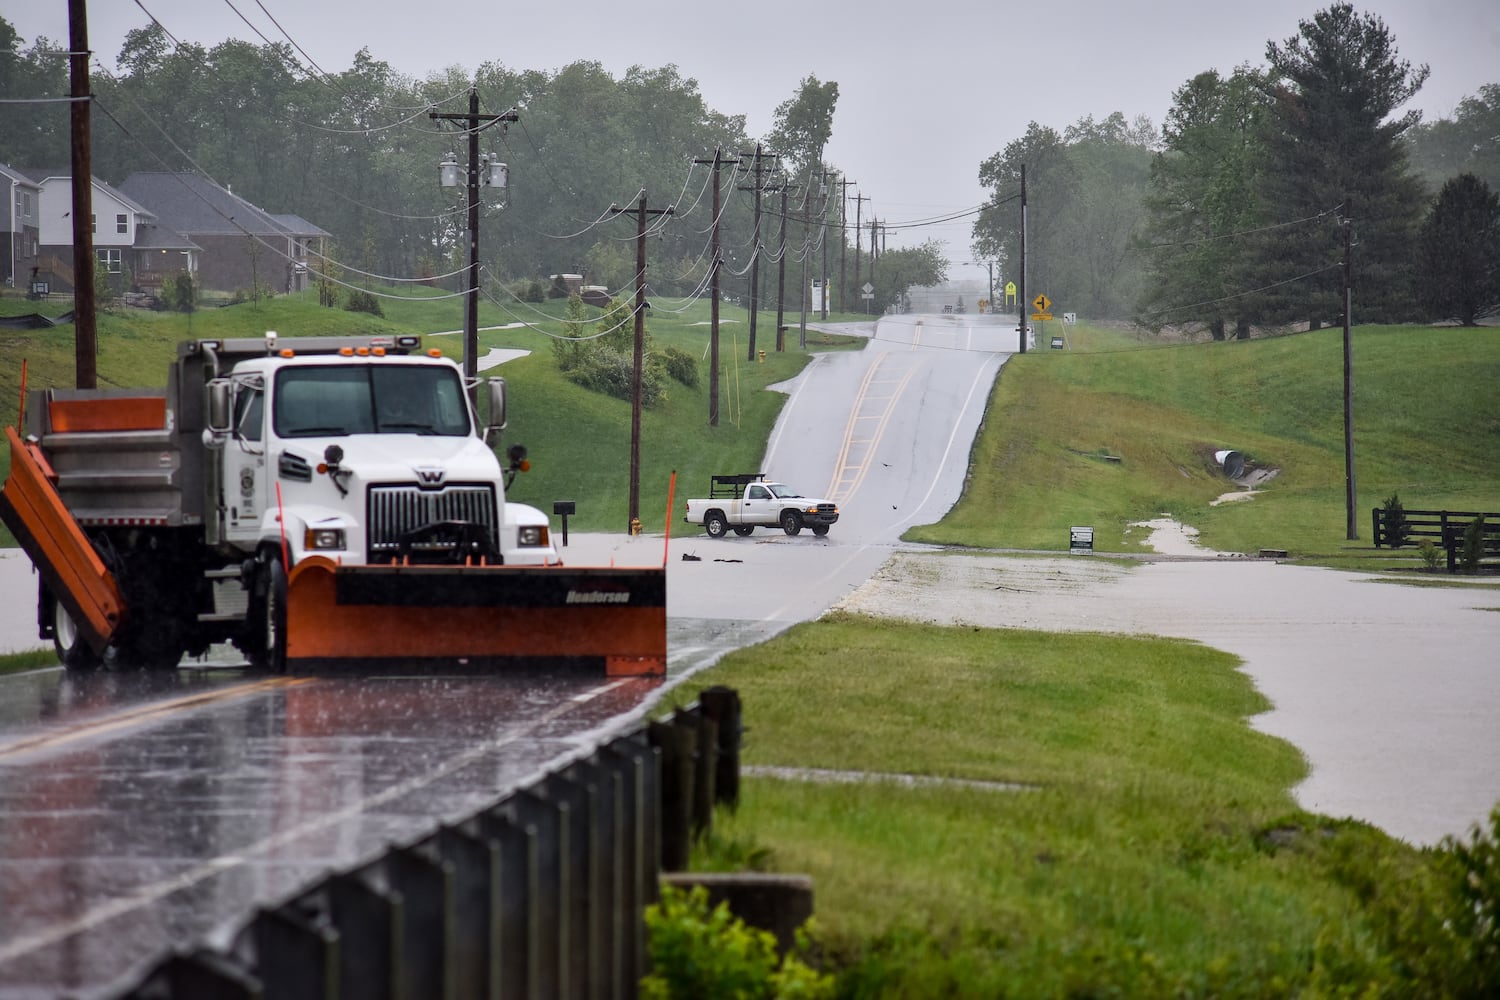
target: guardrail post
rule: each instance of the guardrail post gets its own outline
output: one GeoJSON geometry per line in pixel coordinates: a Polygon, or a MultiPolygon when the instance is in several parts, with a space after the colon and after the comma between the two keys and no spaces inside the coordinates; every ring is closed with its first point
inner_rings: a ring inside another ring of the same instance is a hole
{"type": "Polygon", "coordinates": [[[401,901],[399,895],[373,885],[359,871],[333,875],[326,881],[324,890],[331,924],[337,930],[341,944],[339,968],[341,996],[376,999],[396,997],[404,961],[401,901]]]}
{"type": "Polygon", "coordinates": [[[715,686],[704,690],[699,698],[704,714],[717,721],[717,754],[714,779],[715,801],[734,809],[738,806],[740,773],[739,758],[743,732],[742,704],[736,690],[721,686],[715,686]]]}
{"type": "Polygon", "coordinates": [[[694,761],[692,808],[692,832],[695,839],[704,837],[711,831],[714,805],[716,801],[716,775],[718,758],[719,722],[700,705],[699,710],[691,715],[682,715],[680,724],[689,725],[696,724],[697,750],[694,761]]]}
{"type": "Polygon", "coordinates": [[[540,793],[558,809],[560,857],[563,880],[561,923],[566,944],[562,951],[560,987],[556,996],[583,998],[590,997],[590,981],[598,958],[598,943],[594,933],[592,913],[595,902],[596,866],[591,855],[595,788],[554,773],[540,786],[540,793]]]}
{"type": "Polygon", "coordinates": [[[399,848],[387,856],[385,866],[388,879],[401,905],[400,927],[403,961],[399,969],[398,996],[409,998],[421,997],[436,1000],[454,1000],[453,954],[453,867],[431,853],[431,848],[399,848]]]}
{"type": "Polygon", "coordinates": [[[529,790],[520,790],[499,806],[497,811],[518,825],[532,828],[535,851],[535,893],[536,909],[532,926],[535,936],[534,947],[536,958],[535,972],[529,985],[534,996],[546,1000],[566,996],[566,958],[571,947],[568,930],[568,873],[563,861],[567,854],[568,824],[565,819],[567,804],[550,801],[529,790]]]}
{"type": "Polygon", "coordinates": [[[652,721],[648,728],[650,743],[660,751],[660,868],[671,872],[686,869],[689,860],[693,811],[694,770],[698,739],[696,724],[691,727],[652,721]]]}
{"type": "Polygon", "coordinates": [[[263,996],[260,982],[249,972],[231,959],[206,949],[202,949],[189,954],[176,954],[161,962],[147,979],[124,996],[128,1000],[164,1000],[168,998],[212,998],[216,1000],[260,1000],[263,996]]]}
{"type": "Polygon", "coordinates": [[[461,827],[444,827],[433,837],[433,845],[453,871],[451,980],[454,1000],[484,1000],[499,990],[500,851],[494,839],[480,837],[476,824],[471,830],[461,827]]]}
{"type": "Polygon", "coordinates": [[[295,1000],[338,1000],[340,993],[341,944],[339,935],[325,923],[317,922],[286,907],[260,910],[250,929],[250,937],[253,942],[256,969],[266,996],[295,1000]]]}
{"type": "MultiPolygon", "coordinates": [[[[537,825],[517,823],[512,815],[506,815],[508,801],[476,818],[481,837],[494,844],[498,857],[498,908],[492,916],[495,926],[492,932],[499,951],[490,965],[497,977],[491,980],[497,988],[491,995],[526,1000],[541,1000],[542,958],[544,944],[555,961],[555,927],[544,927],[541,915],[540,849],[537,825]]],[[[550,831],[555,824],[555,815],[548,809],[546,829],[550,831]]]]}
{"type": "Polygon", "coordinates": [[[660,804],[655,793],[657,756],[653,750],[627,738],[617,740],[601,750],[600,757],[616,760],[622,781],[617,828],[620,864],[619,895],[616,911],[619,915],[618,948],[620,959],[619,982],[623,984],[625,997],[634,997],[637,985],[645,972],[645,939],[643,917],[645,905],[655,901],[660,853],[659,843],[652,833],[658,827],[654,816],[660,804]]]}

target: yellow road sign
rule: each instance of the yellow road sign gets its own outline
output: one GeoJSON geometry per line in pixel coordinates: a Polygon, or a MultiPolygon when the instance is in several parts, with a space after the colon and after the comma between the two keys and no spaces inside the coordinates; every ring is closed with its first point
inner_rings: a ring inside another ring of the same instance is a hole
{"type": "Polygon", "coordinates": [[[1049,313],[1052,302],[1045,294],[1040,294],[1033,300],[1032,304],[1036,313],[1049,313]]]}
{"type": "Polygon", "coordinates": [[[1031,318],[1035,321],[1047,321],[1052,319],[1053,317],[1052,313],[1048,312],[1034,312],[1031,318]]]}

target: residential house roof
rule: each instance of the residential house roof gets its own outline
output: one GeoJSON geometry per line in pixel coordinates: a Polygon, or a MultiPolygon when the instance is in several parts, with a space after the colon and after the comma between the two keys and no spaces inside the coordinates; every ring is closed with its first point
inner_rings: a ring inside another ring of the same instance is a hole
{"type": "MultiPolygon", "coordinates": [[[[138,172],[127,177],[120,188],[156,213],[162,222],[178,232],[194,237],[230,235],[285,236],[291,231],[273,216],[208,179],[194,174],[165,172],[138,172]]],[[[312,227],[316,232],[294,235],[328,235],[312,227]]]]}
{"type": "Polygon", "coordinates": [[[331,234],[312,223],[295,214],[276,214],[271,217],[289,234],[296,237],[318,237],[329,238],[331,234]]]}

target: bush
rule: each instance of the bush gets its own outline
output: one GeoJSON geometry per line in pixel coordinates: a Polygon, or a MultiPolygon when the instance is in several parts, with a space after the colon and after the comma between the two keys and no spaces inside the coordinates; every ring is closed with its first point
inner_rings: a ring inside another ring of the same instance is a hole
{"type": "Polygon", "coordinates": [[[1410,535],[1410,526],[1406,518],[1405,511],[1397,493],[1393,494],[1383,502],[1382,511],[1383,534],[1387,545],[1392,548],[1399,548],[1408,543],[1410,535]]]}
{"type": "Polygon", "coordinates": [[[546,294],[546,290],[543,284],[540,280],[534,279],[527,284],[523,297],[523,301],[530,303],[541,303],[545,300],[546,294]]]}
{"type": "Polygon", "coordinates": [[[1458,563],[1465,573],[1474,574],[1478,572],[1484,554],[1485,534],[1485,518],[1481,514],[1466,528],[1457,557],[1458,563]]]}
{"type": "MultiPolygon", "coordinates": [[[[650,1000],[695,1000],[708,997],[747,1000],[796,997],[812,1000],[834,997],[834,977],[816,972],[795,954],[789,953],[778,965],[774,937],[768,932],[746,927],[741,920],[731,915],[723,902],[710,911],[707,891],[700,885],[687,892],[664,885],[660,901],[647,908],[648,949],[653,971],[641,981],[641,996],[650,1000]]],[[[806,929],[798,932],[798,952],[805,952],[811,943],[806,929]]]]}
{"type": "Polygon", "coordinates": [[[179,312],[191,312],[195,306],[197,295],[197,289],[191,274],[185,273],[166,277],[162,283],[161,300],[165,308],[179,312]]]}
{"type": "Polygon", "coordinates": [[[1431,571],[1436,570],[1442,557],[1441,550],[1431,538],[1424,538],[1418,543],[1417,550],[1425,569],[1431,571]]]}
{"type": "Polygon", "coordinates": [[[699,373],[697,359],[691,354],[674,347],[668,347],[662,357],[662,366],[669,376],[686,387],[696,388],[699,383],[699,373]]]}
{"type": "MultiPolygon", "coordinates": [[[[632,400],[633,357],[624,355],[604,344],[587,343],[582,345],[572,345],[576,348],[571,366],[563,369],[569,379],[582,387],[624,400],[632,400]]],[[[641,400],[643,408],[650,408],[665,399],[660,367],[645,363],[642,370],[641,389],[641,400]]]]}
{"type": "Polygon", "coordinates": [[[346,311],[366,313],[379,317],[383,317],[383,310],[376,296],[369,292],[355,289],[350,291],[344,307],[346,311]]]}

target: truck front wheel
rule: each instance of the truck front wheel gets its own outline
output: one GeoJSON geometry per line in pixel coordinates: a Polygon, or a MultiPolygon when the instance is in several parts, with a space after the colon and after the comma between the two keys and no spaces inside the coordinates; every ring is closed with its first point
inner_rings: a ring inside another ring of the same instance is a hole
{"type": "Polygon", "coordinates": [[[253,667],[276,673],[286,673],[286,621],[287,577],[279,557],[272,556],[265,562],[261,571],[261,581],[264,586],[263,596],[258,596],[255,602],[255,612],[251,618],[255,631],[247,655],[253,667]]]}
{"type": "Polygon", "coordinates": [[[785,533],[789,536],[795,536],[799,534],[803,525],[801,516],[796,510],[787,510],[782,513],[781,520],[781,525],[785,533]]]}
{"type": "Polygon", "coordinates": [[[715,539],[724,537],[728,529],[728,523],[722,512],[712,511],[705,516],[704,527],[708,536],[715,539]]]}

